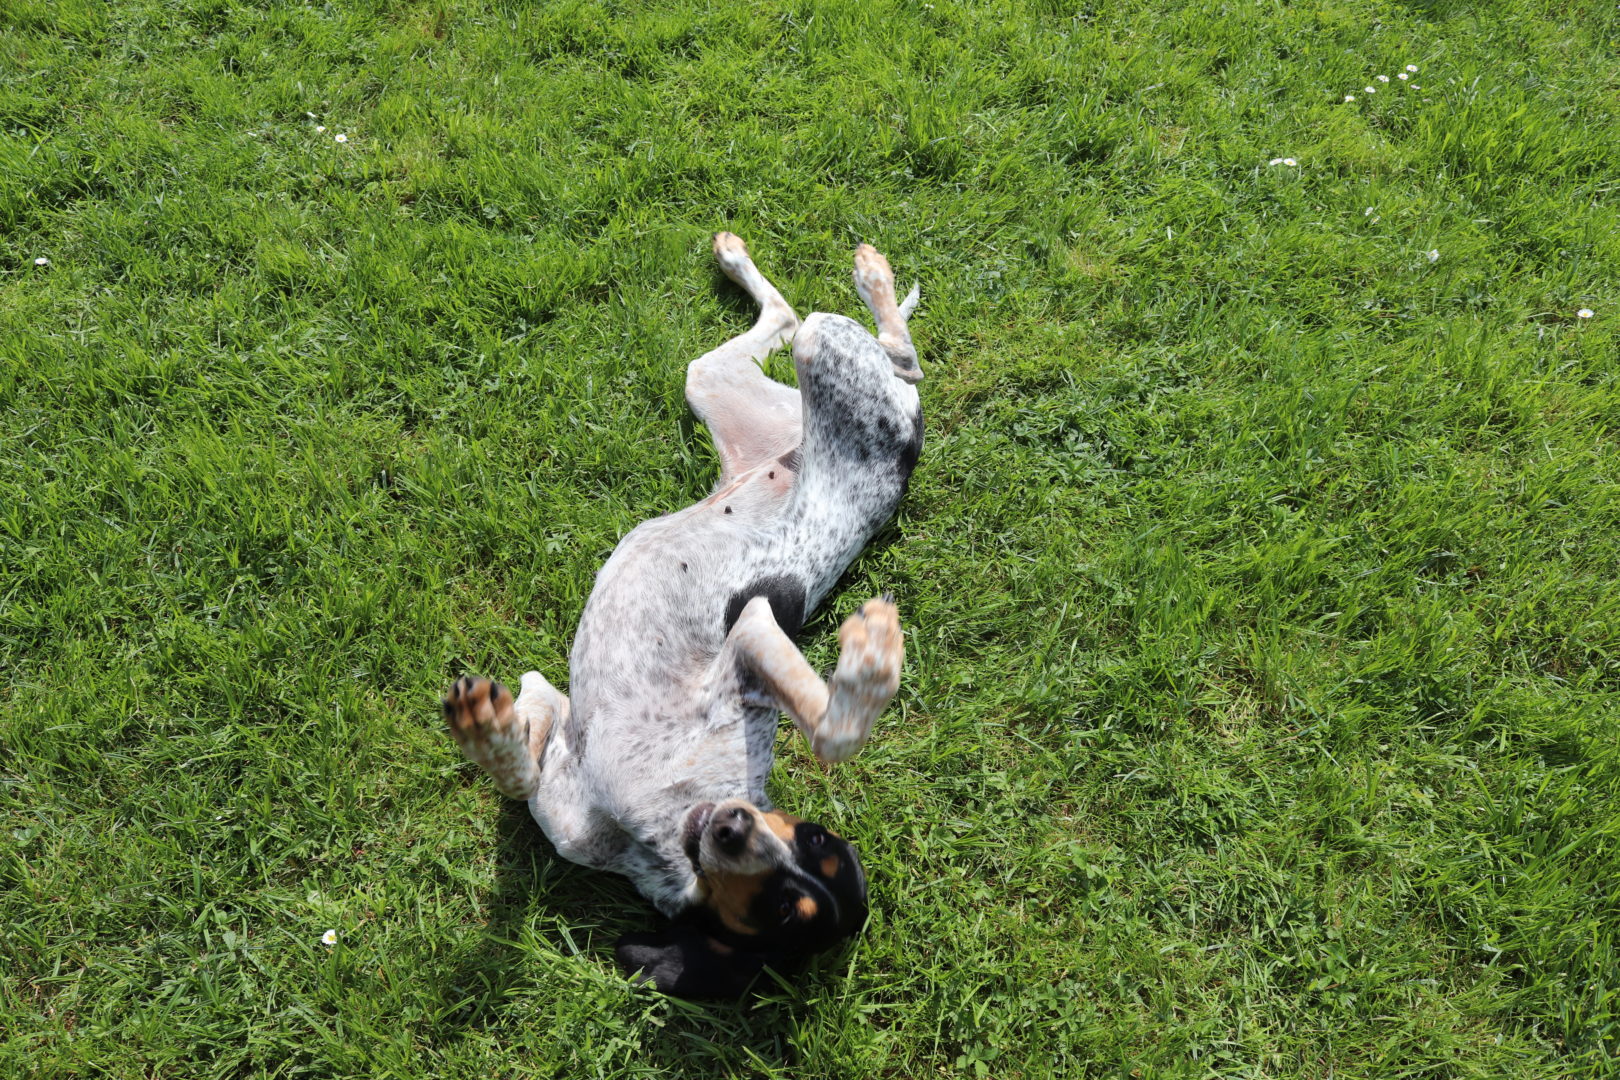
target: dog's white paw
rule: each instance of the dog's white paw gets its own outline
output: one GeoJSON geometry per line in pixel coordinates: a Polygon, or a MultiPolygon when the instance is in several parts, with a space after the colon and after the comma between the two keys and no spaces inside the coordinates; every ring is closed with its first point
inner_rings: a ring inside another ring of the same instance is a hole
{"type": "Polygon", "coordinates": [[[854,278],[857,290],[869,306],[885,299],[892,304],[894,299],[894,275],[888,259],[869,244],[863,243],[857,246],[854,257],[854,278]]]}
{"type": "Polygon", "coordinates": [[[467,757],[485,769],[503,793],[514,798],[526,798],[532,793],[537,775],[537,749],[531,745],[530,723],[516,708],[512,694],[502,684],[486,679],[466,676],[454,683],[442,701],[448,731],[467,757]]]}
{"type": "Polygon", "coordinates": [[[741,285],[744,268],[752,261],[745,242],[735,234],[725,231],[715,233],[713,241],[713,252],[723,272],[734,281],[741,285]]]}
{"type": "Polygon", "coordinates": [[[873,721],[897,692],[904,655],[903,633],[895,604],[888,597],[868,601],[842,625],[839,635],[841,648],[839,661],[830,682],[831,694],[827,712],[818,725],[811,745],[818,758],[826,762],[839,762],[853,757],[867,741],[873,721]]]}

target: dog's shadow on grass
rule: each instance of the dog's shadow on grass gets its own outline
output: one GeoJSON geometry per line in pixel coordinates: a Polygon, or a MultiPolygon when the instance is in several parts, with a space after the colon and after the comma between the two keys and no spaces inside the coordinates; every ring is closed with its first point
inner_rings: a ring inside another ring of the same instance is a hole
{"type": "MultiPolygon", "coordinates": [[[[488,918],[473,947],[460,953],[441,978],[437,1039],[454,1041],[471,1032],[511,1023],[513,1008],[531,1009],[511,1001],[538,982],[535,960],[522,941],[539,938],[561,956],[573,956],[576,963],[600,965],[613,979],[624,979],[627,992],[635,996],[627,1011],[641,1012],[652,1002],[660,1014],[657,1029],[645,1033],[641,1052],[674,1075],[709,1076],[724,1064],[703,1049],[716,1043],[768,1061],[789,1055],[785,1036],[788,1005],[758,1001],[688,1003],[659,998],[652,989],[632,989],[613,959],[612,946],[620,935],[656,926],[662,917],[621,877],[576,866],[558,856],[521,803],[505,800],[500,814],[495,882],[488,898],[488,918]]],[[[603,1026],[615,1023],[612,1009],[600,1014],[603,1026]]],[[[625,1015],[618,1022],[635,1022],[625,1015]]]]}
{"type": "MultiPolygon", "coordinates": [[[[441,981],[440,1035],[454,1039],[470,1031],[499,1024],[503,1006],[514,991],[529,981],[521,939],[538,907],[580,911],[590,910],[589,900],[572,872],[575,868],[559,858],[536,826],[522,803],[503,799],[498,831],[495,882],[487,898],[488,918],[474,947],[460,953],[441,981]]],[[[568,948],[568,942],[559,939],[558,948],[568,948]]]]}

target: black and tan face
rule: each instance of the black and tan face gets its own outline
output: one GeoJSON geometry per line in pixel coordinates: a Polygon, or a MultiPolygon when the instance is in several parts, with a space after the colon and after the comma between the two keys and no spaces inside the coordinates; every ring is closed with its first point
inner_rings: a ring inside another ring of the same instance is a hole
{"type": "Polygon", "coordinates": [[[848,842],[820,826],[777,811],[763,812],[745,801],[735,800],[693,808],[686,819],[686,850],[699,877],[704,899],[663,934],[630,935],[621,940],[616,951],[622,964],[666,992],[688,997],[737,996],[766,965],[786,974],[798,969],[811,957],[858,932],[867,917],[866,879],[857,854],[848,842]]]}

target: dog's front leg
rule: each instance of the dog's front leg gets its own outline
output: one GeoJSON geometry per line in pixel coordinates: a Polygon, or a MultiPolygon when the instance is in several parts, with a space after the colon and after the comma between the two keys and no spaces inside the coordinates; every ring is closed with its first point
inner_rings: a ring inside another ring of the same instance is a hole
{"type": "Polygon", "coordinates": [[[443,700],[443,711],[449,731],[466,756],[489,774],[501,792],[512,799],[528,800],[539,787],[544,756],[553,723],[566,720],[570,703],[536,670],[524,674],[521,691],[516,699],[499,682],[467,676],[455,682],[443,700]]]}
{"type": "Polygon", "coordinates": [[[776,621],[768,600],[758,596],[746,605],[728,637],[728,646],[763,681],[771,695],[805,735],[817,757],[828,763],[849,760],[866,744],[874,720],[896,693],[904,657],[903,636],[896,607],[889,597],[867,601],[840,629],[841,656],[829,684],[820,678],[776,621]]]}

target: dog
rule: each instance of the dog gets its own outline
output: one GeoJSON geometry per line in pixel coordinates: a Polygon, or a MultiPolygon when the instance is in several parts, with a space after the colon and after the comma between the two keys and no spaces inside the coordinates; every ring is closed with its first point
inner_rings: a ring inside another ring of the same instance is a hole
{"type": "Polygon", "coordinates": [[[919,290],[897,303],[891,266],[865,243],[854,255],[855,287],[877,322],[876,336],[848,317],[816,312],[802,322],[755,265],[741,239],[724,231],[712,243],[719,267],[760,306],[754,327],[688,365],[685,397],[712,436],[722,468],[714,493],[694,506],[642,523],[624,537],[598,574],[580,620],[570,659],[570,698],[533,670],[523,675],[516,698],[498,682],[468,676],[456,681],[442,703],[451,736],[507,797],[523,800],[561,857],[626,876],[672,922],[662,932],[625,935],[615,947],[624,970],[666,993],[686,997],[740,997],[766,967],[787,975],[863,928],[868,909],[866,877],[856,849],[838,834],[774,808],[765,792],[781,712],[789,715],[823,763],[845,762],[865,745],[873,722],[898,689],[905,646],[893,597],[870,599],[842,624],[837,667],[825,683],[794,645],[794,635],[878,528],[894,514],[922,449],[921,370],[907,325],[919,290]],[[759,362],[791,340],[798,389],[768,379],[759,362]]]}

